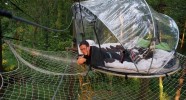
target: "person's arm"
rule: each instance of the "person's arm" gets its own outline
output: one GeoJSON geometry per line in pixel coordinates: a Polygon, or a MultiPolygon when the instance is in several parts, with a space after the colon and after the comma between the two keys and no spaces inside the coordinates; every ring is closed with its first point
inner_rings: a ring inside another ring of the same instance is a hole
{"type": "Polygon", "coordinates": [[[84,64],[86,61],[86,60],[83,56],[79,56],[77,60],[77,64],[80,65],[84,64]]]}

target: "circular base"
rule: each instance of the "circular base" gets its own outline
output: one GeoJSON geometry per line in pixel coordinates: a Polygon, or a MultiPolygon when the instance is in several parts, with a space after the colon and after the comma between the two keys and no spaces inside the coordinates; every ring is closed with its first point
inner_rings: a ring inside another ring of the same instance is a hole
{"type": "Polygon", "coordinates": [[[148,78],[161,77],[168,76],[175,73],[176,72],[180,70],[179,61],[180,60],[176,59],[171,61],[175,61],[173,62],[172,62],[169,63],[162,68],[162,66],[159,70],[158,68],[158,72],[152,73],[148,72],[150,73],[145,72],[147,73],[142,72],[144,73],[136,72],[138,71],[124,70],[125,71],[121,70],[119,72],[117,68],[117,72],[116,70],[106,69],[106,68],[101,66],[97,67],[93,67],[94,70],[102,73],[115,75],[116,76],[128,77],[135,78],[148,78]],[[170,63],[171,63],[172,66],[170,68],[170,63]],[[173,64],[175,65],[172,65],[173,64]]]}

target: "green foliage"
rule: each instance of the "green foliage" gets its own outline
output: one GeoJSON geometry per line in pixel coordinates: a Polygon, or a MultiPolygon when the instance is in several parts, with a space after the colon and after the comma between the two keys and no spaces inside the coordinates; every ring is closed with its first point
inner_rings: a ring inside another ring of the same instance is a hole
{"type": "Polygon", "coordinates": [[[11,71],[17,68],[16,64],[17,66],[17,64],[16,60],[14,56],[10,50],[9,52],[9,49],[7,45],[5,44],[3,44],[2,57],[3,55],[3,61],[2,66],[3,64],[3,70],[7,72],[7,71],[11,71]]]}
{"type": "MultiPolygon", "coordinates": [[[[184,0],[146,0],[150,6],[160,13],[166,14],[167,15],[174,19],[175,21],[178,26],[180,34],[180,37],[183,33],[184,34],[186,35],[186,33],[183,31],[186,29],[185,25],[186,21],[186,1],[184,0]]],[[[186,49],[184,45],[184,48],[178,48],[178,52],[182,53],[182,54],[186,55],[186,51],[183,49],[186,49]]],[[[185,46],[185,43],[184,44],[185,46]]]]}
{"type": "MultiPolygon", "coordinates": [[[[47,27],[61,30],[67,28],[69,25],[72,19],[71,6],[73,2],[68,0],[52,1],[54,0],[32,0],[28,1],[22,0],[16,1],[18,0],[7,1],[3,0],[1,4],[4,9],[8,10],[13,13],[14,16],[16,16],[20,17],[47,27]],[[4,4],[7,3],[7,5],[4,4]]],[[[65,47],[70,46],[71,46],[72,34],[71,32],[72,28],[70,28],[63,32],[55,32],[47,31],[41,28],[29,25],[21,22],[17,22],[13,20],[12,21],[6,18],[2,18],[3,31],[3,35],[5,36],[12,37],[18,39],[20,39],[28,43],[23,43],[28,45],[26,45],[26,46],[39,49],[50,50],[65,50],[65,47]],[[54,36],[58,36],[58,38],[54,38],[54,36]]]]}
{"type": "Polygon", "coordinates": [[[150,6],[160,13],[166,14],[167,15],[174,19],[178,25],[179,29],[180,29],[180,33],[182,33],[184,28],[184,24],[186,20],[186,9],[185,4],[186,6],[186,1],[184,0],[147,0],[147,2],[148,2],[150,6]]]}
{"type": "Polygon", "coordinates": [[[162,100],[170,100],[170,98],[168,94],[164,92],[163,95],[163,96],[162,100]]]}
{"type": "MultiPolygon", "coordinates": [[[[40,24],[51,28],[60,29],[65,29],[69,24],[71,20],[72,16],[71,10],[71,6],[74,1],[70,0],[61,0],[57,1],[51,0],[32,0],[28,1],[22,0],[16,1],[18,0],[13,0],[11,1],[19,7],[14,6],[11,2],[4,0],[2,0],[1,7],[8,10],[14,14],[15,15],[29,20],[40,24]]],[[[31,47],[48,50],[62,50],[66,47],[65,43],[69,44],[69,43],[72,39],[72,27],[66,31],[64,32],[54,32],[46,31],[40,28],[28,25],[27,24],[14,21],[11,21],[5,18],[3,18],[3,33],[4,35],[12,37],[21,39],[25,41],[29,41],[31,43],[27,46],[31,47]],[[56,34],[59,38],[53,38],[56,34]]],[[[147,0],[148,4],[149,4],[157,11],[168,15],[174,19],[178,25],[180,30],[180,32],[182,32],[184,27],[184,23],[186,19],[186,12],[185,7],[186,3],[185,0],[176,0],[178,1],[172,0],[147,0]]]]}

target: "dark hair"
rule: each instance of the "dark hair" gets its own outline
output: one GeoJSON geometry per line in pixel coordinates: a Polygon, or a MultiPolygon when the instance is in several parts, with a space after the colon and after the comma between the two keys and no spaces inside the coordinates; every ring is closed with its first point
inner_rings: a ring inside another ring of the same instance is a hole
{"type": "Polygon", "coordinates": [[[84,40],[80,42],[79,46],[83,45],[87,45],[85,46],[89,47],[89,43],[85,40],[84,40]]]}

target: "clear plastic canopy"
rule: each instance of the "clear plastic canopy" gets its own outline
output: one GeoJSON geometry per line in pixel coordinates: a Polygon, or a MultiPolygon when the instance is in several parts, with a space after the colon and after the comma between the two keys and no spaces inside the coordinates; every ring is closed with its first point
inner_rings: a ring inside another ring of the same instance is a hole
{"type": "Polygon", "coordinates": [[[111,43],[119,43],[125,50],[129,51],[130,55],[135,52],[135,48],[138,50],[135,56],[141,57],[141,61],[144,60],[149,60],[149,63],[141,64],[133,59],[134,67],[135,65],[140,73],[140,67],[145,66],[149,72],[154,66],[159,70],[154,70],[153,73],[157,72],[161,69],[172,59],[178,44],[179,36],[179,31],[177,26],[174,20],[168,16],[155,11],[149,6],[145,0],[87,0],[89,1],[84,1],[76,3],[72,6],[73,12],[75,18],[74,22],[75,28],[76,33],[77,43],[84,39],[89,39],[95,41],[95,43],[101,45],[111,43]],[[143,55],[148,51],[152,51],[153,53],[152,57],[147,59],[143,55]],[[146,49],[139,53],[139,49],[146,49]]]}

